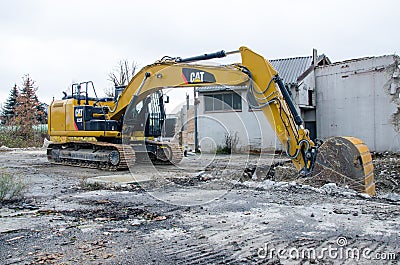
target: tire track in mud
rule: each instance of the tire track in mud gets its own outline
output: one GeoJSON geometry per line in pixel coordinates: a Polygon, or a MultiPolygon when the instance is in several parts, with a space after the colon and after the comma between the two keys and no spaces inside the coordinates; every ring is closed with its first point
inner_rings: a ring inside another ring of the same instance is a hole
{"type": "MultiPolygon", "coordinates": [[[[190,233],[206,240],[213,248],[209,250],[205,250],[200,247],[196,248],[209,252],[208,256],[215,257],[213,263],[250,264],[272,264],[282,262],[289,264],[298,264],[318,262],[325,264],[353,264],[340,256],[350,255],[344,251],[356,252],[356,257],[350,257],[351,261],[363,264],[375,264],[380,263],[361,256],[362,251],[366,250],[373,255],[381,253],[394,255],[395,261],[389,260],[389,264],[397,264],[400,259],[400,239],[395,231],[398,214],[396,213],[397,205],[386,205],[379,201],[365,201],[361,200],[353,201],[347,198],[338,198],[345,203],[331,202],[318,206],[319,210],[309,206],[305,208],[301,205],[286,205],[282,201],[280,207],[273,202],[269,208],[254,208],[235,202],[240,206],[236,209],[226,205],[222,213],[218,213],[220,207],[205,206],[204,210],[194,209],[182,217],[181,221],[190,233]],[[361,228],[353,227],[354,222],[359,222],[359,217],[365,221],[374,219],[374,223],[360,223],[361,228]],[[292,220],[297,215],[287,212],[296,208],[299,213],[299,223],[292,220]],[[326,250],[338,248],[337,256],[329,257],[326,250]],[[337,243],[339,238],[345,236],[346,244],[341,246],[337,243]],[[269,256],[268,250],[264,251],[266,245],[276,251],[269,256]],[[296,251],[300,252],[298,259],[292,259],[288,254],[296,255],[296,251]],[[216,252],[224,254],[229,259],[223,259],[223,256],[212,255],[216,252]],[[380,227],[379,222],[382,218],[386,218],[384,226],[380,227]],[[285,250],[281,258],[276,254],[280,250],[285,250]],[[314,251],[316,257],[310,256],[309,251],[314,251]],[[335,226],[330,228],[333,219],[335,226]],[[301,256],[304,249],[306,256],[301,256]],[[267,253],[264,258],[263,253],[267,253]]],[[[196,254],[193,263],[197,260],[202,261],[201,256],[196,254]]]]}
{"type": "Polygon", "coordinates": [[[151,241],[150,245],[158,248],[160,253],[162,253],[170,262],[170,264],[227,264],[225,263],[235,264],[235,259],[232,258],[229,252],[217,249],[204,237],[189,232],[185,230],[171,228],[173,229],[162,229],[154,231],[152,235],[144,235],[142,240],[151,241]]]}
{"type": "Polygon", "coordinates": [[[213,225],[208,226],[200,219],[189,221],[185,218],[184,225],[189,229],[187,233],[191,235],[183,239],[179,239],[177,243],[185,249],[176,250],[180,248],[176,246],[171,246],[166,250],[166,254],[172,257],[176,257],[177,264],[244,264],[256,262],[255,256],[257,253],[257,248],[254,246],[261,246],[266,242],[274,238],[272,232],[266,227],[261,225],[257,228],[244,226],[242,230],[230,229],[230,224],[227,224],[224,216],[210,216],[206,218],[213,225]]]}

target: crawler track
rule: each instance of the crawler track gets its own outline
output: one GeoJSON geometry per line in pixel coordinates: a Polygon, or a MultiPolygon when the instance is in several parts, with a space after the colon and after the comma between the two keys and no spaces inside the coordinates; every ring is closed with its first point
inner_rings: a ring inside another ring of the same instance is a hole
{"type": "Polygon", "coordinates": [[[95,168],[105,170],[125,170],[135,163],[135,154],[131,146],[127,145],[115,144],[104,142],[70,142],[66,143],[58,143],[50,144],[47,150],[47,157],[50,162],[56,164],[66,165],[90,168],[95,168]]]}
{"type": "Polygon", "coordinates": [[[174,164],[174,165],[180,163],[183,157],[183,154],[181,146],[177,143],[173,142],[170,142],[166,144],[169,149],[171,154],[172,154],[172,157],[168,157],[168,159],[169,163],[174,164]]]}
{"type": "Polygon", "coordinates": [[[148,144],[151,144],[159,146],[159,150],[157,153],[157,157],[151,161],[155,164],[171,164],[175,165],[182,161],[183,156],[183,152],[181,147],[178,143],[172,142],[165,142],[147,141],[148,144]]]}
{"type": "MultiPolygon", "coordinates": [[[[119,144],[115,144],[104,142],[69,142],[67,143],[58,143],[50,144],[47,150],[47,158],[51,163],[72,166],[91,168],[95,168],[103,170],[125,170],[134,165],[136,161],[135,151],[133,149],[130,145],[119,144]]],[[[181,147],[178,143],[168,142],[161,142],[151,141],[146,144],[157,145],[159,148],[156,156],[151,156],[152,163],[157,164],[177,164],[183,159],[183,153],[181,147]]]]}

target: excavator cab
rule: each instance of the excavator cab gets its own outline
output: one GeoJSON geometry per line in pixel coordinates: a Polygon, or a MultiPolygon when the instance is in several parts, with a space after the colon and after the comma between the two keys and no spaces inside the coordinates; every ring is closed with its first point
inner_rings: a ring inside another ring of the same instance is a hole
{"type": "Polygon", "coordinates": [[[178,143],[163,141],[163,136],[166,132],[164,127],[166,119],[165,104],[168,100],[164,100],[164,96],[161,90],[158,90],[148,95],[138,102],[133,102],[129,109],[125,112],[124,120],[123,137],[122,142],[126,145],[132,146],[135,153],[136,161],[141,162],[151,162],[159,164],[170,163],[177,164],[182,158],[183,154],[182,149],[178,143]]]}
{"type": "Polygon", "coordinates": [[[162,135],[162,131],[166,115],[165,110],[163,97],[163,93],[160,91],[156,91],[143,99],[143,100],[136,104],[132,110],[132,125],[132,130],[137,137],[141,136],[152,140],[162,135]]]}

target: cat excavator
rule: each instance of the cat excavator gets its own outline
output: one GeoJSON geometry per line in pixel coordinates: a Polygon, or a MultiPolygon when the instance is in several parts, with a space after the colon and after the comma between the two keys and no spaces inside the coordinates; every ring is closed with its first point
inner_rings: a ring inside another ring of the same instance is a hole
{"type": "Polygon", "coordinates": [[[47,155],[50,162],[60,164],[114,170],[126,169],[134,164],[135,160],[148,158],[154,163],[168,163],[177,164],[182,160],[183,154],[181,146],[175,141],[165,141],[162,137],[162,129],[165,119],[164,104],[166,100],[162,92],[164,88],[174,88],[220,86],[229,89],[239,86],[246,86],[248,102],[254,102],[251,107],[261,110],[275,132],[287,154],[299,172],[299,176],[312,182],[333,182],[371,195],[375,195],[375,187],[372,160],[368,147],[359,139],[352,137],[332,137],[324,142],[310,139],[309,131],[305,129],[301,118],[282,79],[267,59],[246,47],[241,47],[236,51],[228,52],[222,51],[188,58],[172,57],[166,56],[152,64],[144,67],[132,78],[126,87],[116,88],[115,98],[88,97],[88,91],[94,89],[93,82],[84,82],[72,85],[71,94],[65,93],[62,100],[53,100],[48,111],[48,130],[52,143],[48,146],[47,155]],[[228,56],[240,52],[242,62],[226,65],[212,65],[201,63],[201,61],[228,56]]]}

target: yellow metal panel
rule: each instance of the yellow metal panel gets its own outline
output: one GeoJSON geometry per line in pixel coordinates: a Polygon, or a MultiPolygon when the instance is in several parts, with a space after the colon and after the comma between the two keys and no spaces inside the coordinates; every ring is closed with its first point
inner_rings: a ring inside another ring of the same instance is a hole
{"type": "Polygon", "coordinates": [[[374,183],[369,186],[366,186],[365,190],[365,194],[366,193],[371,196],[375,196],[376,194],[376,187],[374,183]]]}
{"type": "Polygon", "coordinates": [[[364,164],[368,163],[372,161],[372,157],[370,153],[368,152],[369,153],[365,153],[361,155],[362,161],[364,164]]]}
{"type": "Polygon", "coordinates": [[[356,147],[362,155],[365,154],[370,154],[370,152],[368,148],[365,144],[357,144],[356,147]]]}
{"type": "Polygon", "coordinates": [[[70,142],[79,141],[89,142],[93,142],[97,141],[96,138],[92,137],[76,137],[58,136],[51,136],[50,139],[50,141],[58,143],[70,142]]]}
{"type": "Polygon", "coordinates": [[[77,105],[77,101],[73,99],[69,99],[68,101],[67,99],[66,110],[65,120],[66,126],[66,131],[76,131],[76,129],[74,123],[74,105],[77,105]]]}
{"type": "Polygon", "coordinates": [[[368,174],[366,178],[365,176],[365,183],[366,187],[368,187],[372,185],[373,183],[374,185],[374,175],[375,174],[371,173],[369,175],[368,174]]]}
{"type": "Polygon", "coordinates": [[[107,132],[101,131],[54,131],[52,134],[52,136],[59,136],[78,137],[98,137],[102,136],[109,137],[121,137],[121,133],[117,131],[105,131],[107,132]]]}
{"type": "Polygon", "coordinates": [[[348,140],[354,144],[354,145],[363,144],[364,146],[364,142],[360,139],[353,137],[342,137],[348,140]]]}
{"type": "Polygon", "coordinates": [[[59,101],[53,101],[50,107],[51,113],[49,121],[49,130],[50,134],[55,131],[64,131],[66,127],[65,120],[65,101],[57,100],[59,101]]]}
{"type": "Polygon", "coordinates": [[[366,176],[372,172],[373,172],[373,170],[374,168],[372,163],[370,163],[365,165],[364,166],[364,173],[366,176]]]}

